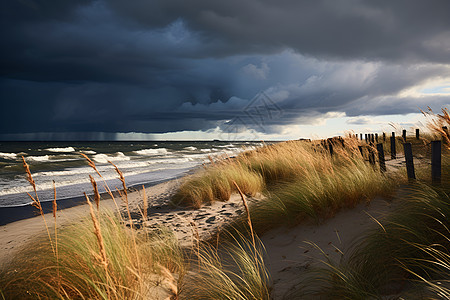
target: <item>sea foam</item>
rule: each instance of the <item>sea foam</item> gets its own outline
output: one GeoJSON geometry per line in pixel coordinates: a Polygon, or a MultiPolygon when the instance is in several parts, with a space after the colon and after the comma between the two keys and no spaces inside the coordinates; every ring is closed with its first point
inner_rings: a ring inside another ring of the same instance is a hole
{"type": "Polygon", "coordinates": [[[13,159],[15,159],[17,156],[17,154],[13,153],[6,153],[0,152],[0,158],[13,159]]]}
{"type": "Polygon", "coordinates": [[[108,161],[114,162],[115,161],[127,161],[131,158],[125,155],[121,152],[118,152],[114,155],[98,154],[94,155],[93,160],[99,163],[108,163],[108,161]]]}
{"type": "Polygon", "coordinates": [[[158,148],[156,149],[145,149],[134,151],[134,153],[141,155],[164,155],[169,153],[169,151],[165,148],[158,148]]]}
{"type": "Polygon", "coordinates": [[[51,152],[63,152],[61,153],[75,152],[75,149],[72,147],[66,147],[62,148],[50,148],[44,149],[51,152]]]}

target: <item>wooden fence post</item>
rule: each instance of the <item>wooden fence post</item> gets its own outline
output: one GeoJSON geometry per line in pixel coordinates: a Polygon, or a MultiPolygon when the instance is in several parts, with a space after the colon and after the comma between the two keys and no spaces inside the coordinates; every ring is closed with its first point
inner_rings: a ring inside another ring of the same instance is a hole
{"type": "Polygon", "coordinates": [[[440,184],[441,180],[441,141],[437,140],[438,141],[432,141],[431,144],[431,158],[432,164],[431,162],[432,168],[431,167],[432,182],[434,184],[440,184]]]}
{"type": "Polygon", "coordinates": [[[387,141],[386,140],[386,134],[387,133],[383,132],[383,142],[387,141]]]}
{"type": "Polygon", "coordinates": [[[406,142],[406,130],[403,130],[402,135],[404,142],[406,142]]]}
{"type": "Polygon", "coordinates": [[[420,139],[419,133],[419,129],[416,129],[416,139],[420,140],[418,139],[420,139]]]}
{"type": "Polygon", "coordinates": [[[367,144],[368,141],[368,134],[365,134],[365,140],[367,144]]]}
{"type": "Polygon", "coordinates": [[[331,156],[333,156],[334,151],[333,150],[333,142],[332,144],[331,140],[328,140],[328,145],[329,151],[331,156]]]}
{"type": "Polygon", "coordinates": [[[377,144],[378,142],[378,133],[375,133],[375,138],[377,144]]]}
{"type": "Polygon", "coordinates": [[[369,155],[369,162],[371,165],[375,165],[375,154],[372,147],[368,147],[369,155]]]}
{"type": "Polygon", "coordinates": [[[377,149],[379,161],[380,167],[381,172],[386,172],[386,168],[385,161],[383,145],[382,143],[378,143],[377,145],[377,149]]]}
{"type": "Polygon", "coordinates": [[[362,157],[364,157],[363,153],[363,149],[362,146],[358,146],[358,148],[362,157]]]}
{"type": "Polygon", "coordinates": [[[404,149],[406,165],[407,171],[408,179],[416,179],[415,175],[413,159],[412,148],[411,143],[404,143],[403,145],[404,149]]]}
{"type": "Polygon", "coordinates": [[[394,133],[393,132],[393,137],[392,135],[390,139],[391,145],[391,159],[396,159],[396,145],[394,133]]]}
{"type": "Polygon", "coordinates": [[[360,133],[360,138],[361,142],[363,139],[363,135],[364,134],[360,133]]]}

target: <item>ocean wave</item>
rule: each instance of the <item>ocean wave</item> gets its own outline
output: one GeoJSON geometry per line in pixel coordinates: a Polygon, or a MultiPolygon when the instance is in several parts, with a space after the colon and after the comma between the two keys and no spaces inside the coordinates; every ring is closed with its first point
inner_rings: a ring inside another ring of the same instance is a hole
{"type": "Polygon", "coordinates": [[[0,158],[11,159],[15,159],[17,156],[17,154],[13,153],[6,153],[0,152],[0,158]]]}
{"type": "Polygon", "coordinates": [[[45,149],[46,151],[55,152],[61,152],[66,153],[71,152],[75,152],[75,149],[72,147],[65,147],[63,148],[49,148],[45,149]]]}
{"type": "Polygon", "coordinates": [[[200,151],[205,152],[210,152],[213,150],[211,149],[200,149],[200,151]]]}
{"type": "Polygon", "coordinates": [[[169,153],[169,151],[165,148],[159,148],[155,149],[145,149],[134,151],[134,153],[141,155],[148,155],[146,156],[155,155],[164,155],[169,153]]]}
{"type": "Polygon", "coordinates": [[[186,150],[193,151],[197,150],[197,148],[192,146],[189,146],[184,148],[186,150]]]}
{"type": "Polygon", "coordinates": [[[236,146],[232,144],[229,144],[225,145],[219,145],[216,147],[223,148],[227,148],[234,147],[236,146]]]}
{"type": "Polygon", "coordinates": [[[97,154],[97,152],[90,150],[82,150],[84,151],[80,151],[85,154],[89,154],[94,155],[92,154],[97,154]]]}
{"type": "Polygon", "coordinates": [[[114,162],[115,161],[127,161],[131,158],[125,155],[121,152],[117,152],[114,156],[110,155],[102,154],[98,154],[94,155],[93,160],[99,163],[108,163],[108,161],[114,162]]]}
{"type": "Polygon", "coordinates": [[[50,156],[49,155],[46,155],[42,156],[29,156],[25,158],[28,160],[30,160],[38,162],[48,161],[50,158],[50,156]]]}

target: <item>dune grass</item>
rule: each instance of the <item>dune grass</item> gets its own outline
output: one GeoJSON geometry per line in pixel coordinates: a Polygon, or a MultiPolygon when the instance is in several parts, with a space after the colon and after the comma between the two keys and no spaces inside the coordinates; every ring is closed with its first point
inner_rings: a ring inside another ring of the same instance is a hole
{"type": "MultiPolygon", "coordinates": [[[[392,192],[397,185],[405,181],[405,176],[394,174],[387,175],[380,172],[378,165],[371,165],[367,160],[367,150],[362,157],[358,148],[359,142],[354,138],[332,139],[333,155],[319,142],[293,141],[284,142],[245,152],[234,159],[216,162],[184,182],[174,198],[175,203],[198,207],[211,201],[227,201],[232,193],[237,191],[232,184],[234,178],[244,194],[248,195],[263,194],[250,204],[251,218],[258,232],[282,225],[294,225],[307,218],[319,222],[324,219],[334,216],[340,209],[353,207],[362,201],[368,201],[377,195],[386,195],[392,192]]],[[[236,221],[232,227],[240,228],[241,219],[236,221]]]]}
{"type": "Polygon", "coordinates": [[[378,195],[389,195],[402,178],[397,181],[380,173],[380,171],[361,160],[356,160],[352,163],[344,166],[333,167],[330,173],[311,172],[308,177],[281,185],[268,193],[267,198],[253,203],[251,214],[253,222],[259,232],[282,225],[294,226],[306,219],[319,223],[324,220],[332,217],[342,209],[351,208],[362,202],[367,201],[378,195]]]}
{"type": "Polygon", "coordinates": [[[172,202],[177,205],[186,205],[198,208],[207,203],[215,201],[227,201],[234,190],[233,182],[237,183],[245,194],[253,196],[262,191],[264,187],[264,182],[261,175],[251,171],[247,166],[234,162],[222,162],[219,164],[215,164],[202,171],[200,174],[195,174],[182,184],[178,192],[173,197],[172,202]]]}
{"type": "MultiPolygon", "coordinates": [[[[383,220],[376,224],[374,228],[364,233],[346,253],[340,262],[333,262],[324,257],[325,267],[316,271],[295,294],[289,295],[293,299],[301,299],[307,295],[329,299],[379,299],[391,295],[410,297],[417,299],[450,299],[450,181],[448,176],[440,187],[418,182],[413,183],[403,191],[404,195],[397,199],[397,209],[383,220]]],[[[449,174],[450,168],[450,157],[444,156],[443,167],[444,174],[449,174]]]]}
{"type": "Polygon", "coordinates": [[[21,251],[0,275],[0,286],[5,299],[53,299],[57,298],[66,299],[78,298],[83,299],[126,299],[151,297],[152,293],[158,293],[156,288],[161,280],[166,279],[164,269],[183,274],[182,253],[176,242],[175,238],[167,232],[161,232],[158,237],[140,235],[137,242],[138,252],[134,250],[134,242],[128,229],[113,215],[106,213],[100,213],[98,218],[105,253],[103,257],[99,248],[98,239],[94,233],[91,220],[87,219],[62,230],[58,234],[58,262],[53,255],[48,240],[39,240],[29,245],[21,251]]]}
{"type": "Polygon", "coordinates": [[[182,295],[182,299],[240,299],[244,300],[261,299],[270,299],[270,277],[266,269],[263,258],[265,252],[264,247],[260,241],[255,237],[255,242],[240,234],[234,234],[233,238],[221,244],[219,248],[215,248],[209,244],[201,244],[197,258],[192,264],[192,272],[187,277],[185,286],[182,295]]]}

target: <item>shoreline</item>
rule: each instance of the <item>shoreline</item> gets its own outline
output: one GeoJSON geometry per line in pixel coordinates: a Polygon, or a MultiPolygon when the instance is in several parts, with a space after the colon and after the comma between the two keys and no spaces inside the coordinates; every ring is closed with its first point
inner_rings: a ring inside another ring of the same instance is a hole
{"type": "MultiPolygon", "coordinates": [[[[10,206],[0,207],[0,227],[14,222],[39,216],[38,210],[30,204],[18,206],[10,206]]],[[[166,182],[174,181],[189,175],[197,169],[194,168],[182,174],[168,179],[163,179],[141,184],[135,184],[127,188],[129,192],[139,191],[143,184],[146,189],[166,182]]],[[[84,196],[76,196],[74,197],[66,198],[57,200],[58,211],[86,204],[86,200],[84,196]]],[[[45,201],[40,203],[45,214],[52,212],[52,205],[53,201],[45,201]]],[[[101,203],[106,200],[110,200],[110,195],[106,192],[100,193],[101,199],[101,203]]],[[[119,197],[118,191],[113,191],[114,197],[119,197]]],[[[90,198],[92,195],[92,189],[89,192],[85,191],[90,198]]],[[[29,197],[25,192],[22,196],[29,197]]]]}
{"type": "MultiPolygon", "coordinates": [[[[31,217],[21,219],[6,224],[0,225],[0,265],[6,265],[14,256],[14,254],[30,241],[35,239],[39,236],[45,236],[46,232],[42,216],[38,212],[38,210],[30,205],[27,213],[31,214],[31,217]]],[[[89,208],[84,197],[77,197],[78,201],[71,200],[67,205],[75,205],[61,209],[58,203],[57,222],[59,228],[69,224],[73,224],[89,215],[89,208]],[[82,202],[78,198],[83,198],[82,202]]],[[[169,193],[173,192],[180,182],[180,178],[176,178],[149,186],[146,190],[149,200],[149,204],[157,202],[159,198],[166,198],[169,193]]],[[[133,212],[142,201],[141,189],[129,188],[129,203],[133,212]]],[[[116,211],[116,207],[113,200],[108,195],[107,199],[103,194],[100,203],[100,208],[108,210],[116,211]]],[[[48,202],[46,206],[44,216],[49,227],[54,227],[54,220],[51,209],[52,203],[48,202]]],[[[120,210],[125,207],[119,195],[116,200],[120,210]]],[[[23,216],[23,211],[10,210],[11,216],[15,213],[23,216]]],[[[22,209],[25,207],[18,207],[17,208],[22,209]]],[[[2,218],[4,217],[2,212],[2,218]]]]}

